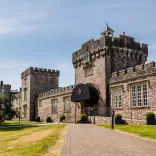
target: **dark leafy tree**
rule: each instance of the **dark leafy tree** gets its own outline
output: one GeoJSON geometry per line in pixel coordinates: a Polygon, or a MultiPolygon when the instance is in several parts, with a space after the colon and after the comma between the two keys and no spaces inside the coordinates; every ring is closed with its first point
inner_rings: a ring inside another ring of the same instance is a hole
{"type": "Polygon", "coordinates": [[[12,104],[11,103],[7,97],[8,96],[2,95],[0,95],[0,123],[6,120],[10,120],[14,117],[16,113],[14,109],[13,108],[12,104]]]}

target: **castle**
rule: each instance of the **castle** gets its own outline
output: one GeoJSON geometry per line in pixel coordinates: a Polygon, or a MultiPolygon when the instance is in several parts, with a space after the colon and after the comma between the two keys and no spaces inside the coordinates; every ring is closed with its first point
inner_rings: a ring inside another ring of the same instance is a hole
{"type": "MultiPolygon", "coordinates": [[[[18,100],[14,101],[14,106],[18,111],[20,105],[21,112],[23,112],[22,118],[26,120],[34,120],[35,117],[39,116],[44,122],[47,117],[51,117],[57,123],[61,114],[65,115],[69,122],[77,122],[80,118],[80,114],[83,113],[86,108],[97,108],[97,115],[96,119],[98,123],[101,110],[115,110],[115,113],[120,114],[127,122],[136,123],[145,123],[145,116],[147,112],[153,112],[156,114],[156,73],[156,66],[155,62],[150,62],[145,65],[148,55],[148,45],[142,43],[136,42],[134,38],[126,35],[124,31],[119,37],[114,37],[114,32],[107,24],[99,39],[97,40],[90,40],[83,44],[80,49],[73,53],[72,58],[72,62],[75,69],[75,84],[60,89],[58,85],[59,79],[59,71],[55,70],[30,67],[21,74],[22,86],[21,92],[17,94],[18,100]]],[[[105,116],[103,115],[100,121],[107,122],[105,116]]]]}
{"type": "Polygon", "coordinates": [[[9,100],[11,101],[11,85],[9,84],[4,84],[3,81],[0,81],[0,95],[6,95],[9,100]]]}

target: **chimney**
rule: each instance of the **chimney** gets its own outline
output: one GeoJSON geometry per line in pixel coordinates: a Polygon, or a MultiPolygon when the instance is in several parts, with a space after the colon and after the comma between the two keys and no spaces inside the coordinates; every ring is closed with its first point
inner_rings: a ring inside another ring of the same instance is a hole
{"type": "Polygon", "coordinates": [[[3,81],[0,81],[0,85],[2,86],[3,85],[3,81]]]}
{"type": "Polygon", "coordinates": [[[22,87],[20,87],[20,92],[22,92],[22,87]]]}
{"type": "Polygon", "coordinates": [[[123,32],[123,36],[125,36],[125,32],[123,32]]]}

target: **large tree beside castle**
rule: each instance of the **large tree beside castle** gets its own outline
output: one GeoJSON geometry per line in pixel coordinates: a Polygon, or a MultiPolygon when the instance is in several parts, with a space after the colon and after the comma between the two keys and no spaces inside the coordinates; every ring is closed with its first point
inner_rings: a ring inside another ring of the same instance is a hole
{"type": "Polygon", "coordinates": [[[13,118],[15,114],[15,112],[13,108],[11,103],[9,101],[7,97],[8,96],[2,95],[0,97],[0,123],[6,120],[9,120],[13,118]]]}

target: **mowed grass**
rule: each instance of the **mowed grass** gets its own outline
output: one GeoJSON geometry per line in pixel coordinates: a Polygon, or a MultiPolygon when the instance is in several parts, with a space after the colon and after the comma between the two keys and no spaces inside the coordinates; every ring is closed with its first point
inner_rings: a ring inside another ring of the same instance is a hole
{"type": "MultiPolygon", "coordinates": [[[[114,129],[120,130],[121,131],[135,134],[142,137],[148,137],[146,138],[156,139],[156,127],[154,124],[153,126],[149,125],[115,125],[114,129]]],[[[100,124],[102,125],[97,125],[105,128],[111,128],[111,125],[100,124]]]]}
{"type": "MultiPolygon", "coordinates": [[[[2,123],[0,123],[0,127],[3,126],[8,126],[19,125],[19,121],[18,120],[12,121],[6,120],[8,121],[6,121],[2,123]]],[[[27,121],[20,121],[20,125],[25,125],[38,124],[43,124],[41,122],[27,121]]]]}
{"type": "MultiPolygon", "coordinates": [[[[63,131],[66,129],[67,125],[45,125],[47,126],[19,127],[11,127],[3,129],[0,128],[0,156],[43,156],[47,154],[48,154],[49,151],[47,150],[51,149],[55,150],[55,146],[56,146],[60,139],[61,139],[66,135],[62,135],[63,131]]],[[[59,153],[55,151],[50,151],[51,154],[49,155],[59,155],[59,153]]],[[[61,147],[56,147],[59,148],[61,147]]]]}

